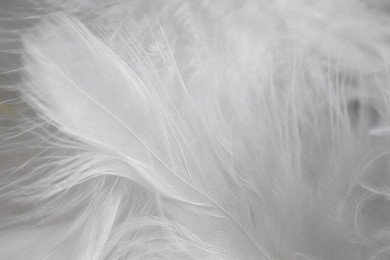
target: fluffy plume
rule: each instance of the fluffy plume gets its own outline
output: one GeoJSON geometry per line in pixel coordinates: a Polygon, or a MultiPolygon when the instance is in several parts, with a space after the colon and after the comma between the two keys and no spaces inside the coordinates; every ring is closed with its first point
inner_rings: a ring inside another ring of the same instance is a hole
{"type": "Polygon", "coordinates": [[[389,132],[389,99],[387,62],[390,58],[389,33],[390,18],[385,1],[331,0],[313,2],[304,0],[239,1],[69,1],[62,3],[43,1],[10,6],[0,25],[0,44],[7,55],[15,55],[14,62],[3,66],[4,75],[14,75],[13,83],[2,83],[4,91],[16,93],[1,104],[1,154],[5,159],[0,172],[0,205],[5,211],[0,214],[0,254],[3,259],[120,259],[298,259],[388,259],[390,252],[389,132]]]}

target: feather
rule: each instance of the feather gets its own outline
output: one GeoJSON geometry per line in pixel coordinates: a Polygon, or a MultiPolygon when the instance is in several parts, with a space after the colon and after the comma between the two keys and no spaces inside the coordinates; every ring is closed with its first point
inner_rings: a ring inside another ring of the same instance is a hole
{"type": "Polygon", "coordinates": [[[207,143],[207,132],[202,134],[202,128],[197,127],[190,129],[174,109],[162,103],[155,90],[149,87],[136,75],[132,69],[94,37],[80,24],[65,18],[55,19],[38,28],[50,38],[42,37],[41,31],[32,33],[39,36],[37,41],[33,35],[24,40],[29,59],[40,63],[32,64],[26,62],[34,88],[33,104],[64,130],[81,139],[119,157],[129,167],[137,170],[128,174],[130,179],[143,178],[165,197],[161,202],[163,207],[169,209],[165,213],[181,225],[194,228],[193,232],[198,236],[206,238],[208,232],[217,226],[219,235],[215,234],[209,244],[215,243],[226,250],[225,255],[236,255],[238,252],[229,252],[228,248],[238,248],[240,254],[257,255],[267,258],[269,253],[264,252],[261,235],[256,232],[260,229],[254,225],[261,225],[254,220],[255,216],[260,214],[261,208],[258,202],[245,200],[245,192],[225,173],[231,168],[218,158],[213,146],[207,143]],[[60,56],[57,51],[64,44],[75,52],[60,56]],[[143,172],[142,176],[131,177],[138,172],[143,172]],[[197,218],[190,218],[193,213],[198,214],[197,218]],[[48,75],[37,78],[33,75],[48,75]]]}
{"type": "Polygon", "coordinates": [[[303,0],[285,1],[245,1],[241,3],[202,0],[198,3],[173,1],[169,4],[162,1],[115,1],[106,4],[97,0],[94,14],[90,14],[91,1],[72,1],[62,4],[41,3],[57,10],[40,18],[38,23],[23,32],[22,83],[17,89],[23,100],[34,112],[26,112],[17,127],[9,127],[2,141],[5,152],[17,154],[24,151],[30,153],[26,162],[1,172],[0,197],[4,203],[21,207],[20,212],[11,212],[0,219],[0,252],[9,259],[22,258],[12,244],[15,240],[22,252],[31,251],[31,259],[383,259],[388,252],[388,191],[387,187],[388,122],[386,62],[390,49],[386,42],[388,17],[371,3],[352,0],[342,3],[335,1],[308,2],[303,0]]]}

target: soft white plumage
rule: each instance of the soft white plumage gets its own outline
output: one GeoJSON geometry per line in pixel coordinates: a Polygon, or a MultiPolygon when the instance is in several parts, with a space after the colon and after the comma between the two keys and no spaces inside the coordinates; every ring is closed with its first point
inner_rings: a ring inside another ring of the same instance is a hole
{"type": "Polygon", "coordinates": [[[6,210],[0,216],[0,259],[48,259],[377,259],[387,259],[389,255],[390,224],[389,181],[389,93],[387,63],[390,57],[389,32],[390,17],[385,10],[387,3],[360,0],[338,1],[275,0],[271,1],[71,1],[62,4],[42,1],[31,7],[26,2],[14,8],[0,25],[0,41],[10,54],[13,47],[21,61],[7,67],[5,75],[17,71],[17,82],[4,88],[18,92],[18,98],[6,101],[7,106],[18,103],[20,113],[2,118],[2,153],[14,158],[2,167],[0,183],[0,202],[6,210]],[[18,20],[29,20],[29,26],[17,30],[20,40],[12,37],[10,26],[18,20]],[[5,44],[13,41],[23,43],[21,48],[5,44]]]}

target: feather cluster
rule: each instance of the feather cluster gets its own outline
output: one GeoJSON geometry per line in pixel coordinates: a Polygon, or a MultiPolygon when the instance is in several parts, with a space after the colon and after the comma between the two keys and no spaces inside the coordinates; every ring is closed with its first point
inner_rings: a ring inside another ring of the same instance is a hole
{"type": "Polygon", "coordinates": [[[388,259],[390,255],[390,141],[389,72],[387,66],[390,59],[390,15],[386,1],[354,0],[309,0],[181,1],[70,0],[62,3],[46,0],[29,3],[17,0],[0,19],[0,45],[6,55],[14,55],[14,62],[2,65],[2,75],[14,75],[13,83],[3,84],[3,91],[16,92],[15,98],[9,98],[0,105],[1,133],[0,203],[0,259],[200,259],[205,260],[228,259],[296,260],[339,259],[388,259]],[[4,106],[17,108],[16,112],[4,113],[4,106]]]}

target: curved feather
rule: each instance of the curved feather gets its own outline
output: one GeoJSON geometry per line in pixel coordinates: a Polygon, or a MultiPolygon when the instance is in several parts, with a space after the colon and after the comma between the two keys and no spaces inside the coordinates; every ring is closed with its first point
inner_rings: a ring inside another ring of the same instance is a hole
{"type": "Polygon", "coordinates": [[[62,16],[44,21],[40,26],[23,39],[28,55],[26,59],[31,87],[34,96],[33,103],[40,111],[63,130],[80,139],[120,157],[122,161],[136,169],[140,177],[151,183],[165,198],[161,203],[166,214],[198,236],[209,242],[212,248],[226,255],[248,258],[258,257],[271,260],[271,253],[263,240],[264,224],[261,218],[263,208],[257,200],[248,198],[248,192],[231,178],[229,163],[218,157],[221,148],[208,141],[207,133],[194,110],[191,118],[185,119],[176,108],[163,103],[156,90],[160,86],[149,86],[117,55],[76,20],[62,16]],[[210,231],[214,236],[209,237],[210,231]]]}

